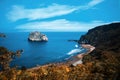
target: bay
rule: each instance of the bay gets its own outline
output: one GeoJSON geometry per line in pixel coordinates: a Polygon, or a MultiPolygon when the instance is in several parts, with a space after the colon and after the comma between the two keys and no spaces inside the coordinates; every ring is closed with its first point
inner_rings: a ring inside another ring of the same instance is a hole
{"type": "Polygon", "coordinates": [[[28,41],[28,37],[29,33],[27,32],[18,32],[14,33],[5,33],[7,37],[5,38],[0,38],[0,46],[3,46],[12,51],[17,51],[15,50],[23,49],[24,51],[19,58],[14,59],[11,64],[11,66],[15,65],[20,66],[33,67],[37,65],[42,65],[50,63],[58,62],[63,61],[71,56],[72,56],[85,50],[83,49],[81,49],[79,44],[75,42],[71,41],[73,42],[67,41],[70,40],[79,40],[80,36],[86,33],[84,32],[42,32],[42,33],[47,35],[48,39],[49,39],[48,42],[32,42],[28,41]]]}

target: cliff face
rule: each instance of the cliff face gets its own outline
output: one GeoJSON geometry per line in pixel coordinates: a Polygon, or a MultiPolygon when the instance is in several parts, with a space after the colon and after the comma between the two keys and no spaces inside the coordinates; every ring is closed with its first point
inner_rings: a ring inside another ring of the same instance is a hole
{"type": "Polygon", "coordinates": [[[95,57],[100,57],[101,54],[105,51],[109,52],[110,54],[111,52],[114,53],[114,57],[116,55],[120,55],[120,41],[119,43],[120,39],[120,23],[112,23],[110,24],[99,26],[89,30],[87,33],[80,38],[79,43],[87,43],[92,45],[96,47],[96,50],[92,51],[94,52],[90,54],[94,55],[93,54],[97,56],[95,57]],[[100,54],[97,54],[98,53],[100,54]]]}
{"type": "Polygon", "coordinates": [[[120,40],[120,23],[113,23],[111,24],[110,24],[99,26],[89,30],[87,34],[84,35],[80,38],[79,43],[88,43],[97,47],[101,45],[109,46],[113,46],[117,45],[115,46],[120,46],[120,44],[118,45],[118,44],[120,40]]]}

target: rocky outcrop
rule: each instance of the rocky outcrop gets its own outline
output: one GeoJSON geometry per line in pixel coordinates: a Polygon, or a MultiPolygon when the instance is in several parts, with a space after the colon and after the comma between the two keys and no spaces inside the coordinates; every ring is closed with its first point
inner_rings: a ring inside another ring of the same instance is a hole
{"type": "Polygon", "coordinates": [[[29,35],[28,40],[31,41],[40,41],[40,42],[44,41],[48,41],[48,39],[46,35],[36,31],[35,32],[31,32],[29,35]]]}

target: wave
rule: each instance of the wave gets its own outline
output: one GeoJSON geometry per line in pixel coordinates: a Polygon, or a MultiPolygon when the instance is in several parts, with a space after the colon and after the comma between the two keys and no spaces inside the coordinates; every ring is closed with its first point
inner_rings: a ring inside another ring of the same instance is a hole
{"type": "Polygon", "coordinates": [[[81,52],[83,50],[79,49],[74,49],[69,52],[66,54],[70,55],[81,52]]]}
{"type": "Polygon", "coordinates": [[[75,47],[76,48],[80,47],[76,44],[75,47]]]}

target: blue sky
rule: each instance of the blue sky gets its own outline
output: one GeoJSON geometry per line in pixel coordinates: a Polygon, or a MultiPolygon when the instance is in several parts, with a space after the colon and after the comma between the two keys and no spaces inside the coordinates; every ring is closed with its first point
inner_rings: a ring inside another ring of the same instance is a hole
{"type": "Polygon", "coordinates": [[[119,22],[120,20],[120,0],[0,0],[0,32],[19,32],[38,31],[46,32],[48,31],[52,32],[61,31],[73,32],[76,31],[83,32],[88,30],[94,27],[99,25],[106,24],[113,22],[119,22]]]}

